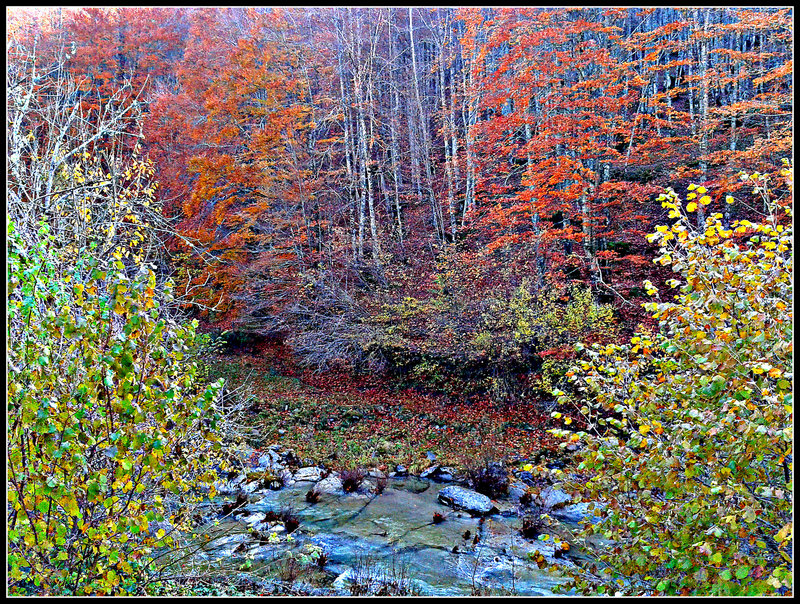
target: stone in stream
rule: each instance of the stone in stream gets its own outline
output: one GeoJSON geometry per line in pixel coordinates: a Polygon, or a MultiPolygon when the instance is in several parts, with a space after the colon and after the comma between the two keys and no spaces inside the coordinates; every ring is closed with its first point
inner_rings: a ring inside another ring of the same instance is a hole
{"type": "Polygon", "coordinates": [[[169,521],[165,520],[163,521],[155,521],[149,522],[148,527],[146,531],[146,535],[149,536],[156,537],[159,530],[163,529],[166,534],[170,534],[174,529],[174,527],[169,521]]]}
{"type": "Polygon", "coordinates": [[[545,508],[550,509],[557,509],[563,507],[572,500],[571,496],[557,488],[548,486],[540,492],[536,499],[539,504],[545,508]]]}
{"type": "Polygon", "coordinates": [[[322,471],[320,468],[313,466],[310,467],[303,467],[297,470],[294,475],[294,480],[299,481],[305,481],[316,482],[322,479],[322,471]]]}
{"type": "Polygon", "coordinates": [[[204,558],[211,558],[215,559],[231,557],[242,544],[247,543],[250,539],[250,535],[243,533],[239,533],[216,539],[209,543],[204,547],[204,551],[200,552],[200,556],[204,558]]]}
{"type": "Polygon", "coordinates": [[[238,517],[247,524],[250,525],[254,525],[261,522],[265,520],[266,516],[265,514],[256,512],[257,513],[251,513],[245,516],[238,517]]]}
{"type": "Polygon", "coordinates": [[[563,521],[573,523],[579,523],[588,519],[593,524],[600,522],[602,518],[595,514],[600,514],[608,505],[603,502],[582,502],[574,504],[567,505],[557,510],[553,511],[553,516],[563,521]]]}
{"type": "Polygon", "coordinates": [[[514,482],[510,484],[508,491],[511,502],[518,503],[522,497],[523,498],[528,491],[527,484],[514,482]]]}
{"type": "Polygon", "coordinates": [[[436,482],[452,482],[454,479],[454,474],[455,472],[453,468],[438,466],[440,465],[434,465],[420,474],[420,478],[432,480],[436,482]]]}
{"type": "Polygon", "coordinates": [[[338,475],[332,474],[319,482],[314,486],[314,490],[319,493],[337,495],[342,495],[344,494],[342,482],[338,475]]]}
{"type": "Polygon", "coordinates": [[[457,509],[462,509],[472,514],[485,515],[498,512],[497,508],[487,496],[481,494],[466,488],[455,486],[449,486],[444,488],[439,492],[438,497],[439,502],[457,509]]]}
{"type": "Polygon", "coordinates": [[[240,490],[247,495],[251,495],[261,488],[261,480],[256,480],[249,483],[242,485],[240,490]]]}

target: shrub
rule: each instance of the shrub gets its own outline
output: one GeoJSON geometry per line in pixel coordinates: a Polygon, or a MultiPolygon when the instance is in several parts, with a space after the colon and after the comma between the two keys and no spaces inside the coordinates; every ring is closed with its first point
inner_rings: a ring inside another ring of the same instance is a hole
{"type": "Polygon", "coordinates": [[[541,516],[541,512],[538,508],[530,511],[523,516],[522,521],[522,525],[520,531],[525,538],[532,539],[541,534],[546,525],[541,516]]]}
{"type": "Polygon", "coordinates": [[[216,404],[223,381],[204,387],[197,379],[197,365],[186,353],[194,344],[196,323],[181,327],[162,310],[172,294],[169,282],[157,293],[156,277],[150,268],[126,269],[118,257],[105,265],[93,257],[90,247],[79,249],[68,271],[59,255],[62,246],[43,224],[36,245],[18,236],[13,220],[9,225],[8,368],[8,532],[10,591],[52,594],[133,593],[139,589],[139,578],[149,571],[149,554],[153,548],[176,544],[172,532],[190,528],[192,502],[200,499],[199,486],[216,478],[211,466],[220,415],[216,404]],[[163,527],[150,534],[150,525],[163,527]]]}
{"type": "MultiPolygon", "coordinates": [[[[789,202],[775,203],[768,194],[767,176],[746,176],[770,212],[759,225],[743,220],[726,227],[720,214],[711,214],[702,231],[695,231],[677,195],[671,190],[661,198],[675,220],[671,227],[659,226],[650,238],[661,243],[660,265],[671,266],[684,280],[672,302],[649,302],[645,307],[660,321],[658,334],[637,334],[629,344],[589,348],[573,376],[580,399],[574,402],[589,426],[585,432],[555,431],[574,442],[583,441],[578,469],[586,475],[574,487],[590,500],[609,499],[607,513],[599,524],[586,527],[583,537],[600,534],[614,543],[602,549],[599,558],[607,569],[590,580],[578,577],[573,586],[586,593],[612,586],[632,594],[682,594],[749,595],[785,593],[791,588],[792,512],[792,224],[784,224],[789,202]]],[[[559,392],[561,403],[573,402],[573,397],[559,392]]],[[[706,192],[693,186],[689,199],[706,192]]],[[[791,170],[782,171],[791,191],[791,170]]],[[[691,202],[685,209],[693,212],[697,203],[691,202]]],[[[652,296],[656,288],[646,283],[652,296]]]]}
{"type": "Polygon", "coordinates": [[[295,531],[300,525],[300,519],[295,515],[293,508],[288,507],[281,510],[280,519],[288,534],[295,531]]]}
{"type": "Polygon", "coordinates": [[[479,466],[468,467],[466,471],[468,477],[475,491],[483,494],[493,499],[500,497],[508,492],[509,482],[508,474],[502,463],[488,461],[479,466]]]}
{"type": "Polygon", "coordinates": [[[344,469],[340,471],[340,478],[345,492],[350,493],[355,492],[362,483],[366,475],[365,471],[360,468],[352,468],[350,469],[344,469]]]}

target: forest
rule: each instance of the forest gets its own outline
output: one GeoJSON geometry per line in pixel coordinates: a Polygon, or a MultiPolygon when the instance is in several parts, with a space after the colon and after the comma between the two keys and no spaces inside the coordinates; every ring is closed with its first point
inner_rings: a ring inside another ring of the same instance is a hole
{"type": "Polygon", "coordinates": [[[7,9],[7,594],[14,595],[212,596],[793,595],[793,10],[787,8],[397,7],[63,7],[7,9]]]}

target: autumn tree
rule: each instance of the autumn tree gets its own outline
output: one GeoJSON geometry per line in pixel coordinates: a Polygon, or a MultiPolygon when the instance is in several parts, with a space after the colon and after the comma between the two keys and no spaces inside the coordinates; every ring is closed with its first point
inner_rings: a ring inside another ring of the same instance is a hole
{"type": "Polygon", "coordinates": [[[589,347],[571,374],[575,394],[558,393],[569,418],[582,417],[586,427],[580,431],[554,430],[584,447],[579,454],[581,481],[568,484],[584,499],[606,507],[597,524],[586,522],[580,538],[599,535],[606,539],[597,558],[573,584],[584,593],[675,594],[755,595],[791,593],[792,509],[792,236],[791,213],[792,170],[786,167],[778,177],[756,173],[742,177],[762,199],[768,211],[757,223],[743,220],[726,225],[720,212],[709,213],[703,229],[695,228],[689,214],[698,210],[697,202],[684,203],[672,189],[660,197],[675,222],[657,227],[651,238],[661,245],[655,262],[672,267],[679,278],[669,284],[679,290],[673,301],[661,301],[651,283],[645,283],[657,300],[645,305],[659,322],[658,331],[639,333],[626,344],[589,347]],[[785,197],[771,194],[786,184],[785,197]]]}

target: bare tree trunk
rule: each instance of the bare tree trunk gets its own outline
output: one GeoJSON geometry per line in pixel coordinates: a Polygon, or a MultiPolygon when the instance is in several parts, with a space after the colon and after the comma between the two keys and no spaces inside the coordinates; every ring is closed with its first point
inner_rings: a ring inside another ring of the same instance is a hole
{"type": "Polygon", "coordinates": [[[452,241],[455,242],[456,234],[456,221],[454,191],[455,186],[452,165],[453,163],[450,152],[450,143],[452,124],[450,124],[448,117],[448,104],[446,100],[445,87],[445,41],[444,34],[440,40],[439,65],[438,73],[439,77],[439,93],[441,108],[442,134],[445,159],[445,171],[447,184],[448,198],[448,212],[452,241]]]}
{"type": "MultiPolygon", "coordinates": [[[[400,191],[402,187],[402,172],[400,168],[400,162],[397,129],[398,131],[397,117],[400,110],[400,106],[398,85],[396,77],[396,69],[392,65],[390,84],[392,88],[392,107],[390,121],[390,132],[392,164],[394,179],[394,196],[396,212],[397,229],[402,247],[404,240],[401,208],[400,201],[400,191]]],[[[389,32],[390,54],[391,59],[394,60],[394,37],[393,26],[394,8],[389,8],[388,27],[389,32]]]]}
{"type": "MultiPolygon", "coordinates": [[[[351,102],[345,90],[344,79],[344,72],[340,48],[338,55],[340,91],[343,114],[343,127],[346,167],[348,182],[348,203],[351,227],[353,256],[359,259],[363,258],[363,226],[360,230],[357,238],[356,229],[355,205],[361,206],[357,199],[355,179],[351,157],[355,157],[350,130],[350,113],[349,109],[351,102]]],[[[363,224],[363,212],[359,217],[359,224],[363,224]]]]}
{"type": "Polygon", "coordinates": [[[439,241],[444,241],[444,232],[438,206],[436,202],[432,184],[433,180],[430,157],[430,147],[427,128],[421,97],[419,82],[414,38],[413,11],[410,6],[408,10],[409,20],[410,47],[412,59],[412,76],[416,100],[416,112],[418,116],[418,123],[422,145],[421,154],[421,159],[425,167],[426,187],[431,207],[434,230],[439,241]]]}
{"type": "MultiPolygon", "coordinates": [[[[473,98],[476,94],[474,82],[473,66],[465,64],[463,68],[462,84],[463,88],[462,115],[465,132],[465,149],[466,169],[465,200],[462,219],[462,226],[465,226],[468,213],[475,208],[475,193],[476,179],[473,140],[473,128],[477,121],[477,100],[473,98]]],[[[472,54],[474,60],[477,48],[477,41],[472,54]]]]}
{"type": "MultiPolygon", "coordinates": [[[[710,9],[706,9],[703,16],[702,38],[700,42],[700,57],[699,64],[701,80],[700,101],[700,116],[701,120],[700,131],[700,166],[704,184],[707,178],[708,162],[707,158],[709,151],[708,145],[709,113],[709,88],[708,61],[708,37],[710,9]]],[[[697,218],[698,227],[702,229],[705,225],[705,215],[703,203],[698,203],[697,218]]],[[[695,10],[695,18],[700,21],[700,10],[695,10]]]]}

